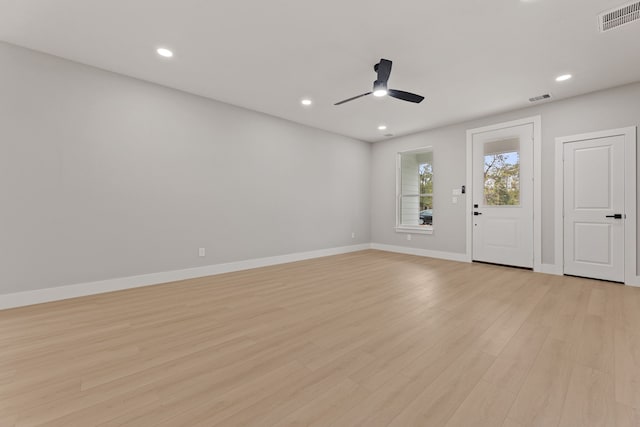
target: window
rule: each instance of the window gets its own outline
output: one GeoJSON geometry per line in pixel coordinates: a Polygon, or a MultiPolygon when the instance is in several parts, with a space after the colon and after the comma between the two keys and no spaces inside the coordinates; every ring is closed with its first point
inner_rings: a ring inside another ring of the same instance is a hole
{"type": "Polygon", "coordinates": [[[520,206],[520,173],[519,150],[519,139],[492,142],[484,144],[484,206],[520,206]]]}
{"type": "Polygon", "coordinates": [[[398,192],[397,203],[397,219],[396,230],[430,234],[433,229],[433,154],[431,149],[427,148],[413,151],[398,153],[398,162],[397,185],[398,192]]]}

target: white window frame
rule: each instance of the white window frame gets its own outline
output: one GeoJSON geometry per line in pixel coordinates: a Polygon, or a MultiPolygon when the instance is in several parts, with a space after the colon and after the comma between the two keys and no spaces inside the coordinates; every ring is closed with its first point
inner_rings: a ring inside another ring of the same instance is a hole
{"type": "MultiPolygon", "coordinates": [[[[426,226],[416,225],[405,225],[401,224],[402,218],[401,210],[402,204],[402,155],[430,152],[433,155],[433,146],[427,146],[416,149],[408,150],[397,153],[396,158],[396,220],[395,231],[399,233],[432,234],[434,229],[433,224],[428,228],[426,226]]],[[[432,201],[434,193],[431,193],[432,201]]],[[[433,158],[432,156],[432,167],[433,169],[433,158]]]]}

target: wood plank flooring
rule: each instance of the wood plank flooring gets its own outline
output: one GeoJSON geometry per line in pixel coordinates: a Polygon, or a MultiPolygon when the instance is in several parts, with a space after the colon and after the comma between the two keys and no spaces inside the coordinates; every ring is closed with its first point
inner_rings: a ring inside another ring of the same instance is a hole
{"type": "Polygon", "coordinates": [[[459,263],[372,250],[34,306],[0,311],[0,426],[395,426],[640,426],[640,289],[585,279],[547,275],[497,266],[459,263]]]}

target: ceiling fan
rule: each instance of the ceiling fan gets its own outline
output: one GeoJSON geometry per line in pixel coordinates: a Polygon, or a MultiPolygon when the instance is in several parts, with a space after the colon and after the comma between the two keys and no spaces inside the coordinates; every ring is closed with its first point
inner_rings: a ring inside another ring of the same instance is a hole
{"type": "Polygon", "coordinates": [[[423,96],[399,90],[387,88],[387,84],[390,74],[392,65],[392,61],[385,59],[381,59],[380,62],[374,65],[374,71],[377,72],[377,78],[374,82],[372,91],[343,100],[334,104],[335,105],[340,105],[365,96],[373,94],[374,96],[381,97],[387,95],[400,100],[416,103],[420,103],[424,98],[423,96]]]}

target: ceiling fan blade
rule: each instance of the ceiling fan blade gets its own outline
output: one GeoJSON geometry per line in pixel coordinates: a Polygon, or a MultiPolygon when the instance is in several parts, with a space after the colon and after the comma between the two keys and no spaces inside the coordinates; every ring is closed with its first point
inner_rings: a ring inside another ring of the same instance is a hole
{"type": "Polygon", "coordinates": [[[368,92],[363,94],[349,98],[336,103],[333,105],[340,105],[365,96],[372,94],[372,92],[368,92]]]}
{"type": "Polygon", "coordinates": [[[415,103],[420,103],[425,98],[419,95],[403,91],[392,89],[388,89],[388,95],[397,99],[415,103]]]}
{"type": "Polygon", "coordinates": [[[381,59],[377,67],[377,81],[382,82],[386,84],[389,78],[392,66],[392,61],[385,59],[381,59]]]}

